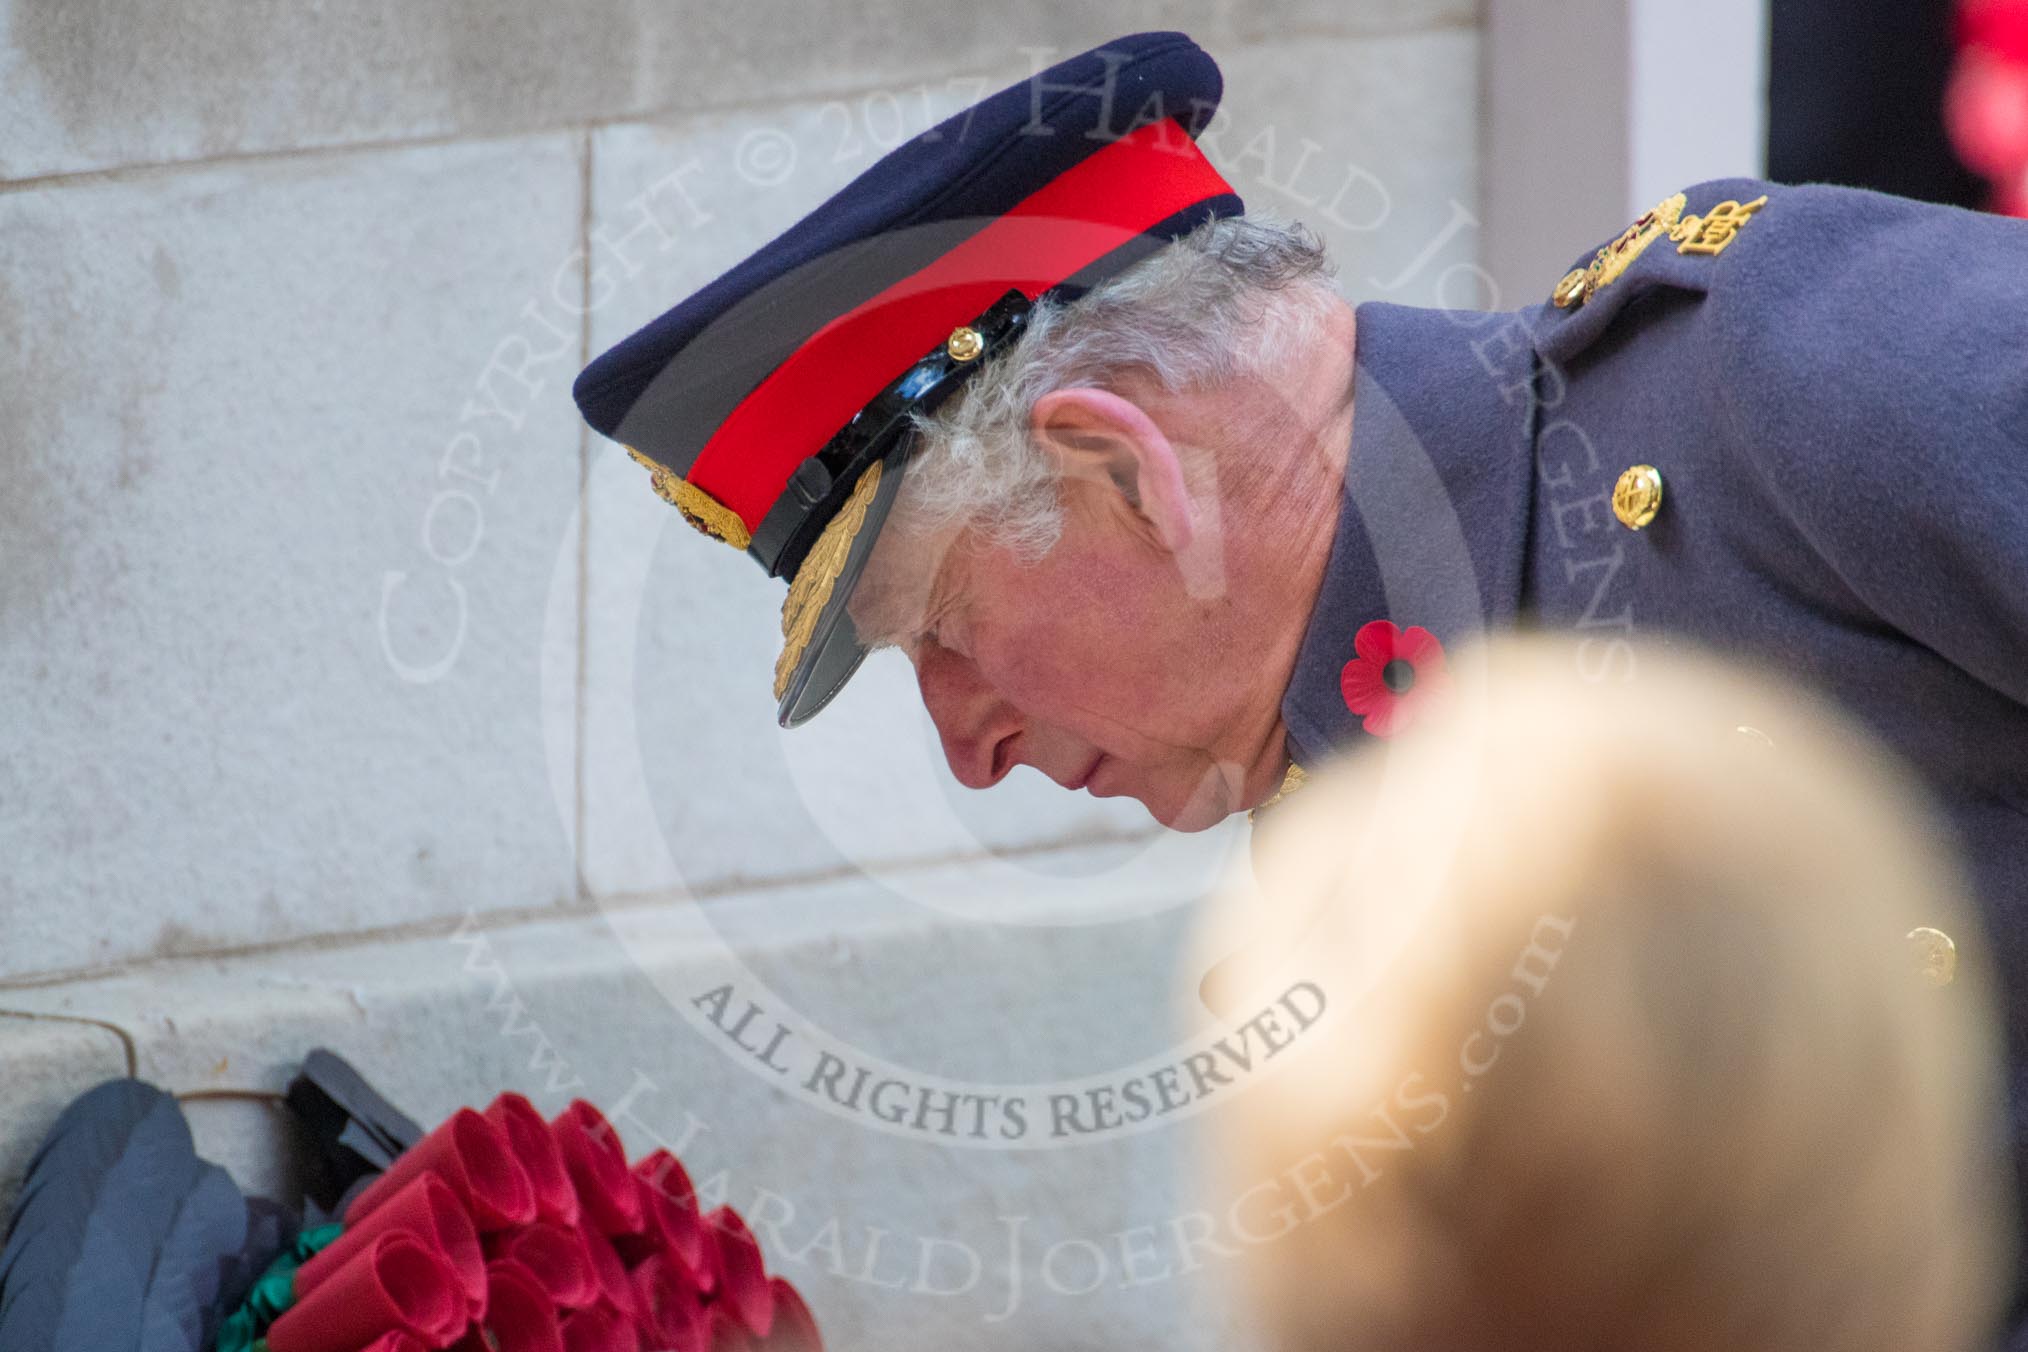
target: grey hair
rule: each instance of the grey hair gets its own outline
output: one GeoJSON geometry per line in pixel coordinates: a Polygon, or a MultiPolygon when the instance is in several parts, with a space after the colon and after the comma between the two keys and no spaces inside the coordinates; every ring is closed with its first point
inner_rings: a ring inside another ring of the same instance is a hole
{"type": "Polygon", "coordinates": [[[988,541],[1032,558],[1044,555],[1060,536],[1062,521],[1056,464],[1029,439],[1029,418],[1037,399],[1060,388],[1111,386],[1122,374],[1139,371],[1172,393],[1213,388],[1239,377],[1267,373],[1314,330],[1334,293],[1331,264],[1317,236],[1298,223],[1240,215],[1210,220],[1074,300],[1038,302],[1015,348],[994,358],[945,406],[916,420],[918,447],[910,463],[899,506],[912,528],[930,532],[968,526],[980,529],[988,541]]]}

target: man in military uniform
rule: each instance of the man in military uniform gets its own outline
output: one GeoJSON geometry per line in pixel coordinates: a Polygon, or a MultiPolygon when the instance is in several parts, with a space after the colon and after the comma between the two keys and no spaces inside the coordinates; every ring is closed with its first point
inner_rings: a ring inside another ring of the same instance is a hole
{"type": "MultiPolygon", "coordinates": [[[[2007,998],[2017,1142],[2028,1121],[2028,225],[1854,191],[1733,181],[1696,185],[1662,202],[1518,312],[1490,314],[1343,304],[1307,231],[1251,216],[1195,143],[1221,92],[1216,65],[1180,33],[1128,37],[1039,74],[903,146],[761,251],[593,363],[575,391],[590,424],[630,449],[687,519],[790,581],[775,692],[785,726],[814,715],[878,643],[906,651],[957,778],[981,788],[1026,763],[1071,789],[1139,798],[1165,824],[1195,830],[1271,800],[1332,752],[1401,735],[1464,681],[1445,651],[1483,631],[1534,623],[1579,633],[1573,680],[1638,681],[1633,637],[1689,640],[1771,663],[1830,694],[1916,765],[1941,797],[1970,856],[2007,998]]],[[[1919,940],[1938,981],[1949,980],[1952,937],[1934,929],[1919,940]]],[[[1713,729],[1780,750],[1781,728],[1713,729]]]]}

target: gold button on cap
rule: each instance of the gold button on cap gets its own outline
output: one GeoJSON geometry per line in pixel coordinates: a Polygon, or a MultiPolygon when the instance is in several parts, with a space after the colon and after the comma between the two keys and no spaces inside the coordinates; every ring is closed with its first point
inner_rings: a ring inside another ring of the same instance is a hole
{"type": "Polygon", "coordinates": [[[1956,945],[1949,935],[1940,930],[1925,926],[1915,928],[1908,933],[1907,938],[1914,947],[1918,972],[1927,983],[1940,987],[1950,985],[1955,979],[1958,958],[1956,945]]]}
{"type": "Polygon", "coordinates": [[[1659,471],[1651,465],[1636,465],[1625,470],[1617,481],[1612,494],[1612,505],[1615,516],[1628,529],[1639,530],[1651,523],[1659,512],[1663,495],[1663,481],[1659,471]]]}
{"type": "Polygon", "coordinates": [[[1587,268],[1577,268],[1568,273],[1557,283],[1552,293],[1552,302],[1557,308],[1568,309],[1580,303],[1585,297],[1587,290],[1588,272],[1587,268]]]}
{"type": "Polygon", "coordinates": [[[982,336],[974,327],[962,326],[953,331],[947,340],[946,349],[949,356],[959,362],[969,362],[977,358],[983,351],[985,344],[982,336]]]}

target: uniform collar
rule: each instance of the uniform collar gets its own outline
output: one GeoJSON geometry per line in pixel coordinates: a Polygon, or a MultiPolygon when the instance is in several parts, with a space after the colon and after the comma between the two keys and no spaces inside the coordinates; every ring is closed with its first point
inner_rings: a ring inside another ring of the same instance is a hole
{"type": "Polygon", "coordinates": [[[1530,329],[1538,314],[1424,310],[1371,302],[1357,309],[1352,440],[1331,556],[1282,707],[1293,761],[1307,766],[1366,736],[1363,718],[1348,709],[1341,681],[1358,630],[1375,620],[1428,630],[1447,650],[1471,634],[1510,623],[1518,608],[1532,496],[1531,454],[1537,362],[1530,329]]]}

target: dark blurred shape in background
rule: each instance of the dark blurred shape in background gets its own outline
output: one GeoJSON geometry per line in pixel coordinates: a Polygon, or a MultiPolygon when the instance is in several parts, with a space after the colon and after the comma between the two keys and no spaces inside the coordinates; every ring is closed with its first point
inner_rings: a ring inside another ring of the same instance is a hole
{"type": "Polygon", "coordinates": [[[1955,51],[1955,0],[1772,0],[1767,175],[1780,182],[1829,182],[1968,207],[1986,205],[1989,187],[1960,161],[1946,132],[1943,109],[1955,51]]]}
{"type": "Polygon", "coordinates": [[[1945,101],[1945,125],[1960,159],[1992,183],[1991,208],[2005,214],[2028,218],[2028,0],[1962,0],[1957,21],[1958,54],[1945,101]]]}
{"type": "Polygon", "coordinates": [[[1772,0],[1767,174],[1782,182],[1829,182],[2028,217],[2028,0],[1772,0]]]}

